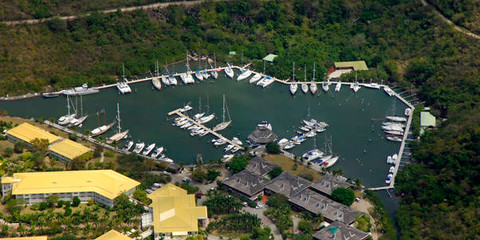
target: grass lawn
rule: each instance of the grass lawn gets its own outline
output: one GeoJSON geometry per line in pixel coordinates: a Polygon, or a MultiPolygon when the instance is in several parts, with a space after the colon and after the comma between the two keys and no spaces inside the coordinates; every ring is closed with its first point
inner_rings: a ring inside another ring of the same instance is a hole
{"type": "Polygon", "coordinates": [[[313,178],[314,181],[321,177],[322,175],[321,173],[317,171],[299,163],[296,164],[298,165],[296,169],[297,170],[293,170],[293,167],[295,163],[293,160],[283,155],[279,154],[269,154],[265,156],[265,159],[275,163],[280,166],[283,170],[283,171],[291,173],[299,176],[303,174],[310,174],[314,177],[313,178]]]}

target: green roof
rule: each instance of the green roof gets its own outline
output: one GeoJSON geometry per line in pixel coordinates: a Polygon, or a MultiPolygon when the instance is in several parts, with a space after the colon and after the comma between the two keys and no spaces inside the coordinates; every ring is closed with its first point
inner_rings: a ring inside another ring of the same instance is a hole
{"type": "Polygon", "coordinates": [[[368,68],[365,61],[351,61],[347,62],[334,62],[335,69],[336,68],[352,68],[356,71],[364,70],[368,70],[368,68]]]}
{"type": "Polygon", "coordinates": [[[236,55],[236,51],[231,51],[227,54],[232,55],[236,55]]]}
{"type": "Polygon", "coordinates": [[[420,123],[421,127],[435,127],[436,125],[436,120],[435,116],[434,116],[429,112],[421,112],[420,117],[420,123]]]}
{"type": "Polygon", "coordinates": [[[267,56],[262,59],[269,62],[273,62],[276,57],[278,57],[278,55],[272,54],[268,54],[267,56]]]}

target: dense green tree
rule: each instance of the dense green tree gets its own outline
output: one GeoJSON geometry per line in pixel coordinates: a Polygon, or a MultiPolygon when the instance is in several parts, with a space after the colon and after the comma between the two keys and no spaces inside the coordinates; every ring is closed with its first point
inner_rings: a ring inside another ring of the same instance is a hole
{"type": "Polygon", "coordinates": [[[280,175],[283,171],[284,170],[280,167],[276,167],[272,169],[268,174],[271,179],[273,179],[280,175]]]}
{"type": "Polygon", "coordinates": [[[78,207],[80,205],[81,201],[78,197],[74,197],[72,203],[72,207],[78,207]]]}
{"type": "Polygon", "coordinates": [[[332,199],[345,205],[349,206],[354,202],[355,198],[355,194],[352,189],[342,188],[340,187],[333,190],[331,196],[332,199]]]}
{"type": "Polygon", "coordinates": [[[241,202],[238,199],[228,195],[222,194],[214,194],[214,195],[208,198],[204,203],[204,205],[208,207],[207,208],[209,212],[209,216],[213,216],[213,214],[229,214],[238,213],[242,206],[241,202]]]}
{"type": "Polygon", "coordinates": [[[270,142],[266,144],[266,148],[267,152],[273,154],[277,154],[281,153],[281,150],[278,144],[274,142],[270,142]]]}
{"type": "Polygon", "coordinates": [[[245,169],[245,168],[248,164],[248,158],[245,156],[235,156],[227,165],[229,169],[235,173],[237,173],[245,169]]]}

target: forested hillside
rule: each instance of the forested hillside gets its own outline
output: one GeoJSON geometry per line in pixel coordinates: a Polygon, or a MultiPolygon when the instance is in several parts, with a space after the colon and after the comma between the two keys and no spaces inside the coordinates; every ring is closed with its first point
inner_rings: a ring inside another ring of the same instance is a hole
{"type": "Polygon", "coordinates": [[[0,21],[11,20],[34,19],[44,18],[61,15],[78,15],[88,11],[97,10],[112,9],[122,7],[136,6],[156,2],[167,2],[168,0],[159,1],[157,0],[110,0],[106,1],[90,0],[2,0],[0,3],[0,21]]]}
{"type": "Polygon", "coordinates": [[[427,1],[433,5],[447,17],[457,24],[466,28],[475,33],[480,34],[480,1],[476,0],[464,0],[460,1],[450,0],[429,0],[427,1]]]}
{"type": "MultiPolygon", "coordinates": [[[[0,26],[0,94],[12,94],[43,90],[45,86],[52,85],[57,88],[78,85],[84,82],[95,84],[112,81],[121,71],[121,63],[125,62],[127,74],[142,74],[153,68],[155,59],[170,62],[183,59],[187,50],[211,55],[216,51],[219,61],[226,61],[228,50],[244,51],[245,57],[251,60],[259,59],[270,53],[278,54],[275,64],[267,67],[267,72],[281,78],[286,78],[290,75],[292,60],[299,66],[317,64],[317,79],[321,79],[333,61],[366,60],[372,71],[360,78],[384,79],[418,91],[420,96],[438,117],[447,119],[438,130],[427,134],[421,143],[415,145],[414,157],[419,162],[410,165],[401,173],[396,187],[404,197],[397,217],[403,239],[479,239],[479,157],[480,115],[478,111],[480,92],[480,42],[467,37],[441,22],[437,22],[434,14],[418,1],[410,0],[361,1],[347,0],[317,0],[267,1],[251,0],[201,4],[190,8],[178,7],[128,13],[98,14],[72,22],[53,20],[45,24],[12,27],[0,26]]],[[[254,61],[254,66],[260,69],[264,65],[259,61],[254,61]]]]}

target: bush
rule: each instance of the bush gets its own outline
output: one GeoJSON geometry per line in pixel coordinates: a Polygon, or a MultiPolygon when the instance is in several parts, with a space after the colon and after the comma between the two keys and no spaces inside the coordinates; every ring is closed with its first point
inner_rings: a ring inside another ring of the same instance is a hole
{"type": "Polygon", "coordinates": [[[76,142],[78,139],[79,138],[75,135],[69,134],[68,137],[69,139],[76,142]]]}
{"type": "Polygon", "coordinates": [[[298,229],[304,233],[306,234],[313,233],[313,231],[310,221],[302,220],[298,223],[298,229]]]}
{"type": "Polygon", "coordinates": [[[233,158],[230,163],[227,164],[228,168],[235,173],[237,173],[245,169],[245,168],[248,164],[248,158],[245,156],[237,156],[233,158]]]}
{"type": "Polygon", "coordinates": [[[14,151],[11,147],[7,147],[4,151],[3,156],[7,158],[11,157],[13,155],[14,151]]]}
{"type": "Polygon", "coordinates": [[[106,150],[105,152],[104,150],[104,156],[107,157],[114,157],[114,153],[111,151],[106,150]]]}
{"type": "Polygon", "coordinates": [[[81,201],[78,197],[74,197],[72,203],[72,207],[78,207],[80,205],[81,201]]]}
{"type": "Polygon", "coordinates": [[[355,195],[353,190],[344,188],[337,188],[332,192],[331,197],[332,199],[345,205],[349,206],[353,203],[355,199],[355,195]]]}
{"type": "Polygon", "coordinates": [[[280,167],[276,167],[272,169],[268,174],[271,180],[272,179],[273,179],[280,175],[283,171],[284,170],[280,167]]]}
{"type": "Polygon", "coordinates": [[[278,144],[274,142],[270,142],[266,144],[266,149],[268,153],[273,154],[277,154],[281,153],[281,150],[278,144]]]}
{"type": "Polygon", "coordinates": [[[307,180],[312,181],[313,181],[313,175],[308,173],[304,174],[300,174],[300,178],[301,177],[307,180]]]}
{"type": "Polygon", "coordinates": [[[14,145],[14,152],[19,154],[20,152],[21,154],[26,146],[24,142],[22,141],[17,141],[14,145]]]}

